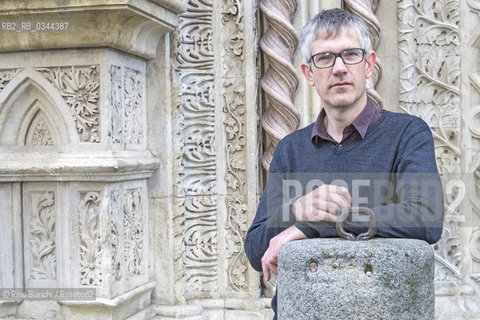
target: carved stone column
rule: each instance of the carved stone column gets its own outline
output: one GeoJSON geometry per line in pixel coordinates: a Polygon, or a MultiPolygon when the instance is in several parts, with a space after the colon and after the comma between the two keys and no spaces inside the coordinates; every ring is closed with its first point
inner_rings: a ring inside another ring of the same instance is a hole
{"type": "Polygon", "coordinates": [[[288,134],[296,130],[299,122],[299,114],[292,102],[298,85],[297,71],[292,63],[293,55],[298,45],[299,39],[296,31],[291,22],[292,17],[297,9],[297,1],[293,0],[275,1],[277,0],[261,0],[259,5],[269,24],[269,27],[259,43],[268,61],[268,68],[261,81],[261,86],[266,95],[268,102],[268,106],[262,117],[262,125],[267,134],[270,141],[266,151],[263,156],[262,163],[267,172],[275,149],[279,141],[288,134]]]}
{"type": "MultiPolygon", "coordinates": [[[[363,19],[366,23],[370,32],[370,37],[372,45],[372,49],[376,51],[380,38],[380,24],[375,14],[375,13],[379,0],[344,0],[345,8],[363,19]]],[[[383,101],[380,95],[374,90],[381,77],[382,71],[382,65],[380,60],[377,56],[377,59],[373,73],[367,82],[367,92],[370,97],[378,108],[383,109],[383,101]]]]}
{"type": "Polygon", "coordinates": [[[147,148],[147,120],[146,59],[155,57],[159,40],[178,23],[177,14],[184,9],[181,1],[82,1],[34,1],[22,2],[7,0],[2,2],[0,14],[2,36],[0,60],[0,239],[0,286],[6,288],[95,288],[96,299],[34,301],[24,300],[3,301],[1,307],[10,316],[25,318],[67,318],[124,319],[132,316],[148,317],[154,314],[151,297],[155,283],[150,258],[148,189],[147,180],[160,163],[147,148]]]}

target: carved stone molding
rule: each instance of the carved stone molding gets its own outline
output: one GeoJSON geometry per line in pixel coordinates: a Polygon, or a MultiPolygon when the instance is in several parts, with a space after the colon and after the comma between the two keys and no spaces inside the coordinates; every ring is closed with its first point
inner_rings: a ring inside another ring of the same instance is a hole
{"type": "MultiPolygon", "coordinates": [[[[376,9],[378,4],[378,0],[344,0],[345,8],[363,19],[369,28],[371,41],[373,50],[375,50],[378,46],[380,38],[380,24],[375,14],[376,9]]],[[[367,81],[367,92],[370,97],[378,108],[383,109],[383,101],[380,95],[374,90],[380,80],[382,73],[382,64],[378,57],[377,58],[374,71],[371,77],[367,81]]]]}
{"type": "Polygon", "coordinates": [[[218,275],[216,199],[215,195],[216,176],[215,121],[214,86],[214,51],[212,39],[212,21],[213,3],[208,0],[188,0],[187,11],[180,16],[179,27],[174,35],[175,55],[173,80],[175,91],[173,104],[178,106],[175,110],[174,140],[176,153],[175,158],[174,179],[176,183],[174,187],[174,214],[175,276],[176,284],[183,289],[175,289],[175,296],[180,301],[184,300],[182,291],[186,292],[189,298],[212,296],[218,290],[218,275]],[[179,259],[181,254],[181,265],[179,259]]]}
{"type": "Polygon", "coordinates": [[[222,9],[223,14],[222,19],[224,51],[223,56],[223,104],[225,132],[227,140],[225,145],[226,163],[226,173],[225,178],[228,194],[225,198],[225,202],[227,209],[227,216],[225,228],[225,235],[226,257],[227,261],[226,270],[228,282],[228,290],[235,292],[247,289],[247,274],[248,264],[243,247],[247,229],[247,198],[245,190],[246,178],[246,117],[245,94],[245,78],[244,73],[245,62],[244,5],[240,2],[231,0],[225,2],[222,9]]]}
{"type": "Polygon", "coordinates": [[[0,20],[10,23],[8,29],[2,28],[2,42],[0,47],[2,52],[32,50],[111,47],[148,59],[155,57],[157,44],[164,34],[174,29],[178,22],[178,13],[182,12],[185,8],[181,0],[140,0],[127,3],[121,0],[101,1],[92,0],[80,1],[71,1],[61,4],[53,0],[38,0],[30,1],[20,4],[14,0],[4,0],[0,12],[0,20]]]}
{"type": "Polygon", "coordinates": [[[184,144],[182,135],[184,118],[180,111],[180,107],[182,103],[181,94],[181,89],[173,83],[174,88],[172,96],[172,104],[174,108],[174,112],[172,117],[173,137],[172,141],[174,157],[173,156],[172,173],[173,176],[172,209],[173,253],[172,257],[173,261],[174,275],[174,296],[175,302],[182,304],[186,303],[184,295],[185,286],[184,283],[185,269],[184,271],[183,257],[185,253],[185,242],[184,238],[185,218],[185,190],[182,183],[184,167],[183,164],[183,150],[184,144]]]}
{"type": "Polygon", "coordinates": [[[282,1],[274,0],[260,0],[259,7],[269,23],[269,27],[260,42],[260,46],[268,61],[268,68],[261,80],[261,86],[267,97],[268,103],[268,107],[264,113],[262,119],[262,125],[270,140],[270,144],[263,156],[262,163],[267,172],[273,156],[274,151],[279,141],[288,134],[297,129],[299,122],[299,114],[292,102],[298,85],[297,72],[292,63],[292,57],[298,45],[299,40],[297,33],[290,20],[296,11],[297,5],[297,0],[286,0],[282,1]]]}
{"type": "Polygon", "coordinates": [[[185,245],[185,252],[183,258],[185,273],[186,290],[188,297],[211,297],[218,289],[218,242],[217,233],[216,204],[215,196],[187,196],[185,206],[185,229],[184,233],[185,245]]]}

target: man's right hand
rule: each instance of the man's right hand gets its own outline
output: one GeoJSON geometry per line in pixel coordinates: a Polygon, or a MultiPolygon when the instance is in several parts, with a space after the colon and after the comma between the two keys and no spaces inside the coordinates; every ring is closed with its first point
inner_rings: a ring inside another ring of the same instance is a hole
{"type": "Polygon", "coordinates": [[[319,221],[323,221],[336,222],[337,213],[340,209],[350,207],[352,200],[347,188],[341,186],[324,184],[301,197],[300,197],[293,201],[292,206],[292,210],[298,222],[299,221],[308,221],[312,222],[319,221]]]}
{"type": "Polygon", "coordinates": [[[269,246],[261,260],[262,264],[262,268],[265,281],[269,281],[271,276],[270,271],[277,275],[277,267],[278,255],[281,248],[284,244],[290,241],[303,239],[307,238],[305,234],[294,225],[292,225],[271,239],[269,243],[269,246]]]}

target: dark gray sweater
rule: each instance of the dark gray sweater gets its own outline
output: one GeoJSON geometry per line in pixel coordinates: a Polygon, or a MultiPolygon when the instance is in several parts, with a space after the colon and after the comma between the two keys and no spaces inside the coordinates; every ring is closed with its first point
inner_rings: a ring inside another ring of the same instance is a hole
{"type": "MultiPolygon", "coordinates": [[[[342,184],[348,187],[353,201],[373,209],[378,219],[377,237],[413,238],[424,240],[431,244],[437,242],[441,236],[443,224],[443,194],[435,160],[433,138],[428,125],[418,117],[385,111],[381,118],[371,125],[363,139],[359,136],[345,145],[338,147],[331,143],[319,139],[316,144],[312,143],[311,137],[313,124],[288,135],[278,144],[270,167],[269,176],[253,222],[248,231],[245,242],[245,251],[254,270],[261,271],[261,259],[268,247],[270,239],[294,223],[308,237],[337,237],[335,224],[326,222],[316,223],[297,222],[292,214],[290,204],[294,199],[312,190],[312,186],[323,183],[334,184],[342,184]]],[[[351,221],[345,222],[346,230],[357,234],[367,229],[367,222],[351,221]]]]}

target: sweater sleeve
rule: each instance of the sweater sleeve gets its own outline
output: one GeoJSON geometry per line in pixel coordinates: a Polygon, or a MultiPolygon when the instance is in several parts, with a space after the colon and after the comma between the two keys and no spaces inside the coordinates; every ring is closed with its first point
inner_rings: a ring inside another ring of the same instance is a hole
{"type": "Polygon", "coordinates": [[[264,191],[262,195],[253,221],[247,233],[245,243],[245,251],[250,263],[255,270],[262,271],[261,259],[268,248],[270,240],[275,236],[293,224],[295,220],[290,203],[282,201],[282,182],[286,175],[285,170],[281,162],[281,144],[279,144],[275,152],[269,169],[269,173],[264,191]]]}

